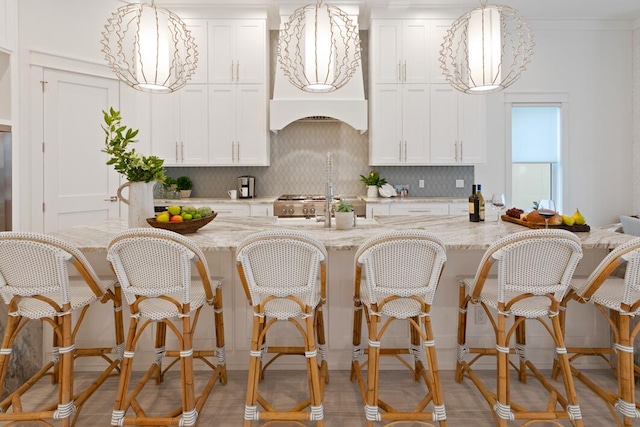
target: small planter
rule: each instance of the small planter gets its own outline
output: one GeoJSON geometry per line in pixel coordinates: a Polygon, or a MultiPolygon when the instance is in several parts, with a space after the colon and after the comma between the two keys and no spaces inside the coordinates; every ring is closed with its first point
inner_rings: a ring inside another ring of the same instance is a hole
{"type": "Polygon", "coordinates": [[[377,198],[379,193],[378,192],[378,187],[375,185],[370,185],[368,186],[367,187],[367,197],[370,198],[377,198]]]}
{"type": "Polygon", "coordinates": [[[351,229],[354,227],[355,219],[355,212],[334,212],[335,218],[336,229],[341,230],[351,229]]]}
{"type": "Polygon", "coordinates": [[[192,190],[180,190],[180,198],[189,198],[191,195],[192,190]]]}

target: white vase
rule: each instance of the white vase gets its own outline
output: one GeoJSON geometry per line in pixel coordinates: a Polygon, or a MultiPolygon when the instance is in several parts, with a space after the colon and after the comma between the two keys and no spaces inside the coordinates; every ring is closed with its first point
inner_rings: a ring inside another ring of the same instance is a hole
{"type": "Polygon", "coordinates": [[[189,198],[191,195],[192,190],[180,190],[180,198],[189,198]]]}
{"type": "Polygon", "coordinates": [[[379,193],[378,192],[378,187],[374,185],[370,185],[368,186],[367,187],[367,197],[370,198],[377,198],[379,193]]]}
{"type": "Polygon", "coordinates": [[[128,182],[119,187],[117,192],[118,198],[128,205],[128,224],[129,228],[142,227],[150,227],[145,219],[154,217],[155,214],[154,210],[153,189],[156,181],[148,182],[128,182]],[[122,190],[128,186],[128,199],[122,195],[122,190]]]}
{"type": "Polygon", "coordinates": [[[343,230],[350,229],[354,227],[355,220],[355,216],[354,212],[334,212],[335,219],[336,229],[343,230]]]}

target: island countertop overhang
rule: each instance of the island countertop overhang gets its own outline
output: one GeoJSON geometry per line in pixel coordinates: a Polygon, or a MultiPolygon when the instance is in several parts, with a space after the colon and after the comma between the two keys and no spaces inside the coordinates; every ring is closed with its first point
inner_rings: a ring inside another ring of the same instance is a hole
{"type": "MultiPolygon", "coordinates": [[[[311,219],[296,221],[280,220],[274,217],[219,217],[196,232],[185,236],[192,239],[205,251],[235,250],[239,242],[251,234],[270,229],[296,229],[310,233],[320,240],[329,250],[352,250],[356,248],[368,238],[382,232],[403,229],[418,229],[432,232],[444,242],[447,250],[484,250],[497,239],[511,233],[528,229],[517,224],[489,222],[473,223],[459,216],[379,216],[372,220],[360,220],[356,227],[350,230],[336,230],[335,227],[325,229],[324,224],[311,219]]],[[[104,251],[114,235],[127,229],[126,220],[112,219],[89,224],[62,229],[51,234],[74,245],[84,252],[104,251]]],[[[580,239],[584,249],[611,249],[633,238],[632,236],[614,232],[607,229],[592,228],[590,232],[575,233],[580,239]]]]}

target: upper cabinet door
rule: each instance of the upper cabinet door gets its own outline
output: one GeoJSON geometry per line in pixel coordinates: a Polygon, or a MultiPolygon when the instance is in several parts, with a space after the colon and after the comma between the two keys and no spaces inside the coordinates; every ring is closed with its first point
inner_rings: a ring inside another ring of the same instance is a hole
{"type": "Polygon", "coordinates": [[[372,82],[385,84],[392,83],[400,83],[401,74],[402,36],[402,30],[401,21],[391,20],[377,20],[372,23],[372,29],[370,35],[370,62],[371,66],[372,82]]]}
{"type": "Polygon", "coordinates": [[[208,35],[207,20],[194,20],[185,19],[184,21],[195,40],[197,53],[198,53],[198,60],[196,69],[190,80],[187,82],[190,84],[206,84],[208,77],[208,35]]]}
{"type": "Polygon", "coordinates": [[[402,26],[402,61],[401,65],[402,79],[402,83],[429,83],[429,58],[434,53],[429,51],[430,28],[428,22],[423,20],[405,20],[402,26]]]}
{"type": "Polygon", "coordinates": [[[451,21],[441,21],[432,21],[430,41],[430,51],[431,53],[428,59],[428,66],[430,69],[430,77],[431,83],[447,83],[446,79],[443,74],[440,61],[440,53],[442,49],[442,45],[445,37],[452,23],[451,21]]]}
{"type": "Polygon", "coordinates": [[[211,20],[209,24],[208,35],[209,39],[208,60],[209,83],[223,84],[264,83],[266,78],[266,58],[267,53],[265,20],[211,20]]]}
{"type": "Polygon", "coordinates": [[[10,52],[16,50],[15,43],[15,37],[14,32],[16,27],[15,26],[17,16],[15,12],[17,9],[17,0],[0,0],[0,48],[4,48],[10,52]]]}
{"type": "Polygon", "coordinates": [[[372,82],[380,84],[399,83],[429,83],[429,70],[428,59],[430,55],[429,49],[430,29],[428,21],[424,20],[383,20],[372,21],[370,58],[372,73],[372,82]]]}

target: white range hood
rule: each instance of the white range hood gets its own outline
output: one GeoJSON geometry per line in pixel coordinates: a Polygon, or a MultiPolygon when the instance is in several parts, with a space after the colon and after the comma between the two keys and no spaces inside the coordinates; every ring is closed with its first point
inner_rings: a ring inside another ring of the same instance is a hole
{"type": "MultiPolygon", "coordinates": [[[[270,130],[276,133],[291,123],[302,119],[316,117],[327,117],[339,120],[348,124],[361,133],[366,132],[368,124],[368,115],[367,102],[364,95],[364,87],[361,62],[348,83],[338,90],[328,93],[311,93],[303,91],[291,84],[280,67],[279,61],[276,65],[273,98],[270,102],[270,130]]],[[[340,6],[344,11],[348,13],[354,23],[358,23],[358,7],[348,8],[340,6]]],[[[287,22],[293,10],[283,16],[281,9],[281,24],[287,22]]]]}

